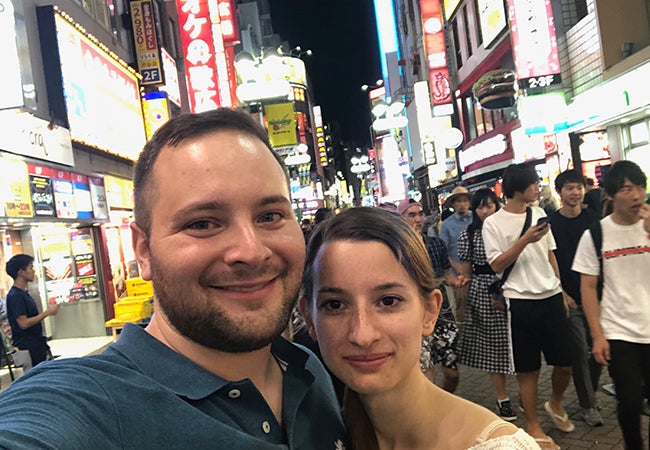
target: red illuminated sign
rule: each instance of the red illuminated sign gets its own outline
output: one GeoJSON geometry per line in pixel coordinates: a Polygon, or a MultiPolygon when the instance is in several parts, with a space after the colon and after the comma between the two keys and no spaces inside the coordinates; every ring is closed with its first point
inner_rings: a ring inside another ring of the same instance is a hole
{"type": "Polygon", "coordinates": [[[221,30],[225,46],[227,47],[231,47],[241,42],[239,32],[237,18],[235,0],[218,0],[218,13],[220,18],[221,30]]]}
{"type": "Polygon", "coordinates": [[[181,37],[185,59],[186,75],[190,100],[190,107],[192,112],[200,112],[215,109],[220,106],[219,89],[217,83],[217,70],[215,58],[215,51],[211,28],[210,14],[207,0],[177,0],[181,37]]]}
{"type": "Polygon", "coordinates": [[[422,17],[422,25],[424,33],[424,41],[429,72],[429,80],[433,105],[440,105],[452,103],[452,97],[446,55],[446,47],[444,35],[444,29],[441,6],[439,0],[420,0],[420,6],[422,17]]]}
{"type": "Polygon", "coordinates": [[[508,0],[508,11],[516,73],[521,88],[531,88],[544,87],[561,82],[559,57],[552,10],[551,0],[508,0]]]}

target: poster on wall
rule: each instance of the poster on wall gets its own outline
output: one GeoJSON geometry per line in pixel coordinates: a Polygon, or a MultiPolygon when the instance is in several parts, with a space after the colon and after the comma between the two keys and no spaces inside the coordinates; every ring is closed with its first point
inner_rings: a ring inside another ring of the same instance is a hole
{"type": "Polygon", "coordinates": [[[23,161],[4,158],[0,158],[0,178],[3,182],[0,185],[0,200],[4,210],[4,216],[14,218],[29,218],[33,217],[33,212],[27,166],[23,161]]]}
{"type": "Polygon", "coordinates": [[[76,284],[72,287],[70,295],[73,301],[77,301],[98,298],[98,292],[96,268],[94,258],[94,246],[92,237],[90,230],[82,229],[70,233],[70,240],[72,252],[74,260],[74,266],[76,278],[76,284]]]}
{"type": "Polygon", "coordinates": [[[99,177],[90,177],[88,178],[91,196],[92,207],[94,218],[99,219],[109,219],[109,214],[107,201],[105,187],[103,178],[99,177]]]}
{"type": "Polygon", "coordinates": [[[69,235],[67,229],[62,229],[58,231],[45,232],[40,235],[39,247],[41,256],[42,274],[45,283],[48,301],[49,304],[70,302],[70,291],[74,283],[73,260],[70,252],[69,235]]]}
{"type": "Polygon", "coordinates": [[[77,218],[77,214],[74,199],[73,185],[70,172],[57,170],[52,170],[52,181],[57,217],[62,218],[77,218]]]}
{"type": "Polygon", "coordinates": [[[40,217],[55,217],[56,215],[52,183],[50,176],[50,168],[30,163],[28,167],[31,196],[35,216],[40,217]]]}
{"type": "Polygon", "coordinates": [[[78,219],[79,218],[93,218],[93,211],[90,188],[87,176],[75,173],[71,173],[72,182],[73,182],[74,201],[78,219]]]}

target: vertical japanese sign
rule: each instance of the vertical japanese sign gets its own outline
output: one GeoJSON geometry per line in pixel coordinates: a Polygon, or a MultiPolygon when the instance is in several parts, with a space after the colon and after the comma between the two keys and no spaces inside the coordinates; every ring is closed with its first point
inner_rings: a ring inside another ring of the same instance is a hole
{"type": "Polygon", "coordinates": [[[429,71],[429,80],[433,106],[448,104],[452,103],[452,96],[449,77],[449,72],[447,64],[446,49],[441,5],[439,0],[420,0],[420,6],[422,18],[422,25],[424,33],[424,42],[427,59],[427,64],[429,71]]]}
{"type": "Polygon", "coordinates": [[[215,50],[212,34],[209,9],[207,0],[177,0],[180,29],[186,69],[186,74],[191,111],[195,113],[215,109],[220,106],[219,90],[217,84],[215,50]]]}
{"type": "Polygon", "coordinates": [[[521,88],[530,88],[543,87],[561,82],[559,57],[552,10],[551,0],[508,0],[508,12],[516,73],[521,88]]]}
{"type": "Polygon", "coordinates": [[[57,217],[62,218],[77,218],[77,213],[75,205],[73,182],[72,182],[70,173],[71,172],[51,169],[53,188],[57,217]]]}
{"type": "Polygon", "coordinates": [[[321,166],[328,166],[328,161],[327,154],[323,124],[321,107],[318,105],[313,106],[313,115],[315,126],[316,138],[318,153],[318,159],[320,162],[321,166]]]}
{"type": "Polygon", "coordinates": [[[142,76],[141,85],[154,85],[164,83],[163,74],[154,18],[152,0],[132,0],[129,5],[130,7],[138,70],[142,76]]]}

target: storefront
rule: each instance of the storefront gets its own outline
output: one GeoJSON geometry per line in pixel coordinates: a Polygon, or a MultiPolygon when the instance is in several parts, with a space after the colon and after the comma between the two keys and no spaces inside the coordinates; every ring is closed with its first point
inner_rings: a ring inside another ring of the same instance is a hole
{"type": "MultiPolygon", "coordinates": [[[[72,172],[59,165],[0,152],[0,237],[3,243],[0,259],[2,265],[15,254],[26,253],[34,256],[37,279],[30,287],[30,293],[42,310],[53,304],[62,304],[58,314],[44,319],[46,335],[55,339],[98,336],[105,335],[104,323],[106,316],[100,258],[98,252],[99,224],[105,220],[102,213],[106,208],[101,178],[72,172]]],[[[14,282],[2,270],[2,297],[14,282]]]]}
{"type": "Polygon", "coordinates": [[[568,123],[575,155],[582,157],[581,166],[585,175],[593,178],[597,181],[604,174],[611,163],[623,159],[631,160],[638,164],[646,174],[650,176],[650,87],[647,81],[650,77],[650,62],[646,62],[604,82],[597,86],[576,96],[568,107],[568,123]],[[588,153],[585,158],[582,153],[588,153]]]}

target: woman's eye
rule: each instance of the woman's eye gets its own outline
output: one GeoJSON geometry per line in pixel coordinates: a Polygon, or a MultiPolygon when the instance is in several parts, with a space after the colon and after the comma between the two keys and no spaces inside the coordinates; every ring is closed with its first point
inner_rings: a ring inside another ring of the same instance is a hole
{"type": "Polygon", "coordinates": [[[381,298],[380,302],[382,306],[393,306],[397,304],[400,300],[399,298],[392,296],[387,296],[382,298],[381,298]]]}
{"type": "Polygon", "coordinates": [[[337,300],[328,300],[326,301],[322,301],[320,304],[320,308],[326,310],[333,311],[337,311],[341,309],[343,304],[341,301],[337,300]]]}

